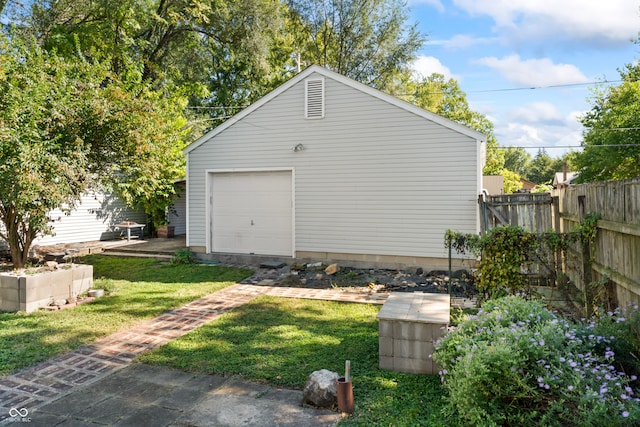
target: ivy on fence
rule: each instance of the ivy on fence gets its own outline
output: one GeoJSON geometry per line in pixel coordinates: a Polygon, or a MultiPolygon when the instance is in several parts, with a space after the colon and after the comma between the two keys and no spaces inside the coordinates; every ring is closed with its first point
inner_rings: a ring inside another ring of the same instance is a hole
{"type": "Polygon", "coordinates": [[[554,231],[538,234],[529,232],[518,226],[506,226],[496,227],[481,235],[459,233],[448,229],[445,234],[445,246],[461,254],[471,254],[480,258],[478,269],[476,273],[476,283],[479,291],[485,299],[520,293],[529,293],[529,284],[525,272],[531,270],[534,263],[545,265],[549,270],[557,274],[553,257],[560,252],[564,253],[569,247],[579,241],[583,243],[593,241],[597,230],[596,225],[598,216],[590,213],[575,231],[568,233],[559,233],[554,231]]]}

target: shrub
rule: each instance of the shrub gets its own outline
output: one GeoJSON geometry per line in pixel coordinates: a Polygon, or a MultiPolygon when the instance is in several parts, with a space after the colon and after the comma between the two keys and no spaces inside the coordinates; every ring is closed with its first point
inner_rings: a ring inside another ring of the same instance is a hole
{"type": "Polygon", "coordinates": [[[441,377],[450,398],[447,410],[452,419],[458,418],[463,425],[472,425],[593,426],[618,426],[637,425],[640,421],[640,401],[631,387],[636,378],[615,369],[617,336],[597,334],[598,322],[575,323],[559,318],[537,301],[527,301],[514,295],[503,299],[486,301],[477,315],[468,317],[437,344],[434,359],[442,366],[441,377]]]}
{"type": "Polygon", "coordinates": [[[193,253],[187,249],[177,249],[174,254],[171,260],[171,264],[191,264],[196,263],[197,259],[193,253]]]}

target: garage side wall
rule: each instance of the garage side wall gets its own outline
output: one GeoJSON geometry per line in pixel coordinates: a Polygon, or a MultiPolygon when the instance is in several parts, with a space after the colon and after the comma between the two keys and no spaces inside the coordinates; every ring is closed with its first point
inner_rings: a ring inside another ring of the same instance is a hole
{"type": "MultiPolygon", "coordinates": [[[[325,116],[321,119],[305,119],[305,86],[302,80],[188,153],[188,237],[191,248],[207,247],[208,208],[212,195],[206,193],[207,171],[291,168],[295,171],[295,248],[298,253],[331,253],[446,258],[443,233],[449,228],[464,232],[477,232],[477,195],[479,191],[480,143],[472,138],[333,79],[325,77],[325,116]],[[300,143],[304,147],[293,151],[300,143]]],[[[324,78],[312,74],[309,78],[324,78]]]]}

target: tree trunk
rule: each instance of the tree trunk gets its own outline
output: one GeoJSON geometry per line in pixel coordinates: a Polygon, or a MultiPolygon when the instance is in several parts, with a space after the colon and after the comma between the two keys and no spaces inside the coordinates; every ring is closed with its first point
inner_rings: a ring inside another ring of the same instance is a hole
{"type": "Polygon", "coordinates": [[[35,237],[35,235],[30,225],[19,220],[12,208],[6,209],[4,221],[7,232],[6,238],[8,243],[13,266],[15,269],[24,268],[28,260],[28,256],[31,245],[35,237]]]}

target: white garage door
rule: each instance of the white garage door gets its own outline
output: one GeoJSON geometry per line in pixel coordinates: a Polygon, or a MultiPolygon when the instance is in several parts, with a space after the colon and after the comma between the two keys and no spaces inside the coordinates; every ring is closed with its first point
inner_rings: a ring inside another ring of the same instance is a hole
{"type": "Polygon", "coordinates": [[[211,245],[213,252],[276,255],[291,256],[293,251],[292,234],[293,215],[292,184],[292,171],[269,171],[267,172],[224,172],[212,174],[211,245]]]}

